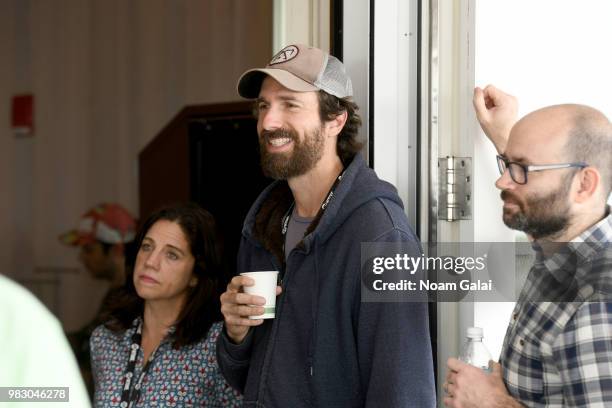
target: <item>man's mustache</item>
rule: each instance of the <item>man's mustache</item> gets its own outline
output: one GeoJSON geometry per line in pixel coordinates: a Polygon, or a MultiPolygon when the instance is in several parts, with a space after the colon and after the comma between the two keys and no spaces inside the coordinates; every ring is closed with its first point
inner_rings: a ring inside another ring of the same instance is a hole
{"type": "Polygon", "coordinates": [[[500,194],[500,196],[503,201],[515,203],[519,205],[520,205],[521,201],[512,193],[506,190],[503,190],[500,194]]]}

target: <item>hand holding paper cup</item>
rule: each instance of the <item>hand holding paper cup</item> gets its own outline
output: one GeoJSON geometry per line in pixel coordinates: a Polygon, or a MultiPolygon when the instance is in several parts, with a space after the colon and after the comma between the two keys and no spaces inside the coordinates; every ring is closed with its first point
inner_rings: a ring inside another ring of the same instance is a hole
{"type": "Polygon", "coordinates": [[[244,272],[239,274],[242,276],[246,276],[254,280],[254,285],[250,286],[243,286],[244,293],[260,296],[266,299],[266,302],[264,306],[264,314],[255,316],[249,316],[249,319],[269,319],[275,317],[275,310],[276,292],[278,271],[259,271],[255,272],[244,272]]]}

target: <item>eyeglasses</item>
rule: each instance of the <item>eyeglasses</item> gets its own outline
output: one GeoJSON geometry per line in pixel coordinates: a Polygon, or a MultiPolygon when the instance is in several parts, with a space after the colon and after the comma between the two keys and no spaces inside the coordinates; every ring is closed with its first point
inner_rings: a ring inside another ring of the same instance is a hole
{"type": "Polygon", "coordinates": [[[539,165],[524,165],[520,163],[508,161],[508,159],[500,155],[496,155],[500,175],[503,175],[506,169],[508,169],[512,180],[516,183],[523,185],[527,183],[527,176],[529,172],[569,168],[583,168],[588,167],[588,164],[583,162],[539,165]]]}

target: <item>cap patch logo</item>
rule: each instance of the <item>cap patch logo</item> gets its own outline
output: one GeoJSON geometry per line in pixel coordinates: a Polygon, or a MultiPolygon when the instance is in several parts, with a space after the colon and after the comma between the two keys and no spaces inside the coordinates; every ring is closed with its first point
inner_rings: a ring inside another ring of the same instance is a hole
{"type": "Polygon", "coordinates": [[[269,63],[268,65],[273,65],[286,62],[292,60],[298,55],[299,51],[296,46],[291,45],[284,48],[275,55],[269,63]]]}

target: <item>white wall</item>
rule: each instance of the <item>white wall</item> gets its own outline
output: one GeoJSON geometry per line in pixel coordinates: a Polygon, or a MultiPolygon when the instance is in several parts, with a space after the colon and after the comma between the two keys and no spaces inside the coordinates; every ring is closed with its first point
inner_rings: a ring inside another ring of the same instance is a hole
{"type": "Polygon", "coordinates": [[[388,0],[375,3],[374,20],[375,33],[374,40],[374,82],[375,86],[374,97],[374,168],[380,178],[389,182],[396,186],[411,225],[416,228],[417,222],[417,180],[415,176],[417,169],[417,89],[418,13],[416,1],[388,0]]]}
{"type": "Polygon", "coordinates": [[[277,52],[287,45],[294,43],[308,44],[329,52],[330,46],[330,21],[331,9],[330,0],[273,0],[274,14],[273,52],[277,52]]]}

